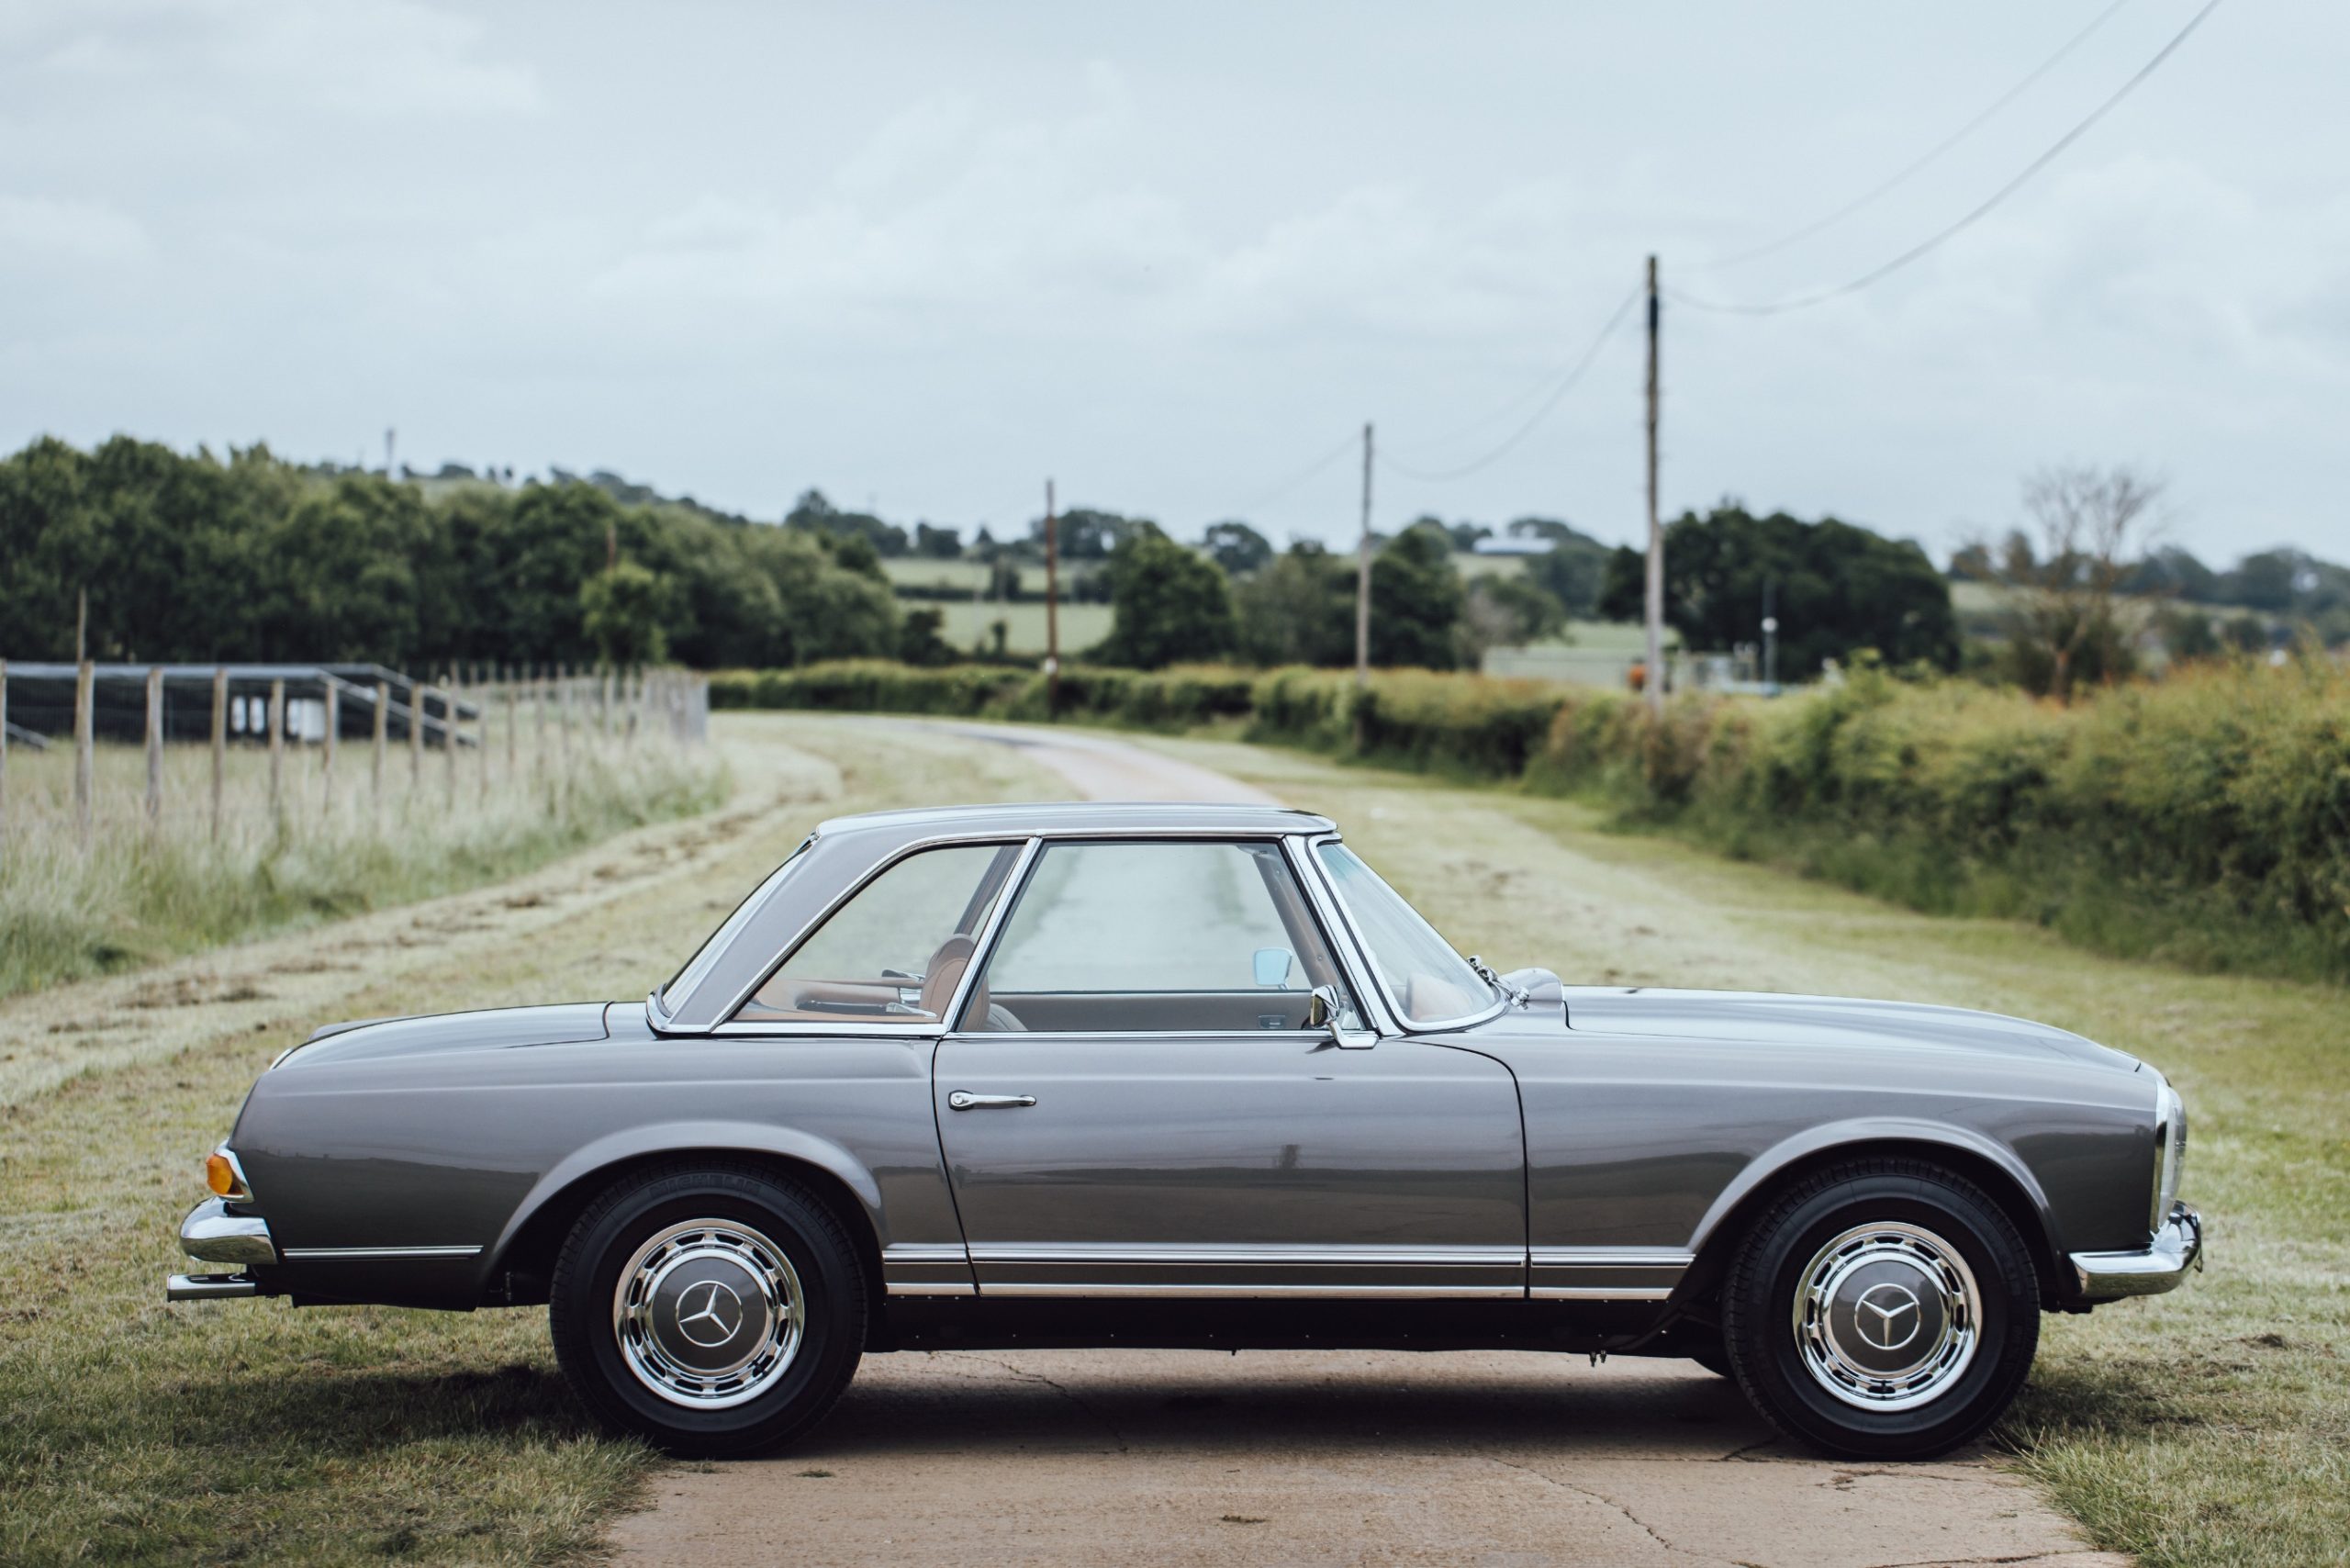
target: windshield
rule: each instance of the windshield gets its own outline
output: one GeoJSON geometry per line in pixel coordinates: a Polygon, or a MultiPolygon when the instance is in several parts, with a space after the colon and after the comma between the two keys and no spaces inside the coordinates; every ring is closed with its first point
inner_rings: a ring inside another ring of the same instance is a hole
{"type": "Polygon", "coordinates": [[[788,859],[753,890],[658,993],[664,1010],[674,1010],[677,1001],[705,975],[759,907],[801,860],[814,842],[813,836],[804,840],[788,859]]]}
{"type": "Polygon", "coordinates": [[[1442,936],[1357,856],[1339,843],[1318,845],[1317,853],[1365,945],[1386,991],[1408,1022],[1442,1023],[1480,1013],[1499,1000],[1499,994],[1442,936]]]}

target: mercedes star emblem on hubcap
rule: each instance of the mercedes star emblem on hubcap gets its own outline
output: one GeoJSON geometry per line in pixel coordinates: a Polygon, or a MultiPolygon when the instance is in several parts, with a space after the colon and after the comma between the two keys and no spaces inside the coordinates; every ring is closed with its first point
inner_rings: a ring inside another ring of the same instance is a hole
{"type": "Polygon", "coordinates": [[[1858,1298],[1854,1317],[1855,1330],[1864,1341],[1879,1350],[1891,1351],[1902,1348],[1918,1334],[1922,1316],[1918,1297],[1903,1285],[1890,1282],[1882,1282],[1872,1286],[1858,1298]]]}
{"type": "Polygon", "coordinates": [[[708,1279],[687,1286],[679,1295],[677,1305],[677,1326],[680,1335],[700,1349],[714,1349],[729,1341],[741,1327],[742,1312],[740,1295],[719,1280],[708,1279]]]}

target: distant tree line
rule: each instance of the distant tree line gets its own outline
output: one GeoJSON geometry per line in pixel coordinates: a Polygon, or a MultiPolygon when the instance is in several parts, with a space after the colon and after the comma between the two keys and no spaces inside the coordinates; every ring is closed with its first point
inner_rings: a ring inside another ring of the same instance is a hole
{"type": "Polygon", "coordinates": [[[822,657],[934,652],[909,629],[871,547],[852,533],[737,522],[682,506],[625,506],[593,483],[457,486],[431,497],[417,485],[353,471],[325,476],[280,461],[260,446],[218,457],[118,437],[88,453],[46,438],[0,463],[0,655],[22,658],[72,656],[77,594],[87,591],[92,656],[166,661],[308,659],[416,664],[449,660],[576,664],[655,652],[702,667],[791,664],[822,657]]]}

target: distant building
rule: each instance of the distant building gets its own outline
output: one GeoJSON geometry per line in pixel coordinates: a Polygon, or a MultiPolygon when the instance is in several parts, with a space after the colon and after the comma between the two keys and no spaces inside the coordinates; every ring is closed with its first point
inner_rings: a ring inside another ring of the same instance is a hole
{"type": "Polygon", "coordinates": [[[1472,549],[1474,555],[1506,557],[1539,555],[1550,553],[1554,548],[1554,542],[1542,536],[1489,536],[1477,540],[1472,549]]]}

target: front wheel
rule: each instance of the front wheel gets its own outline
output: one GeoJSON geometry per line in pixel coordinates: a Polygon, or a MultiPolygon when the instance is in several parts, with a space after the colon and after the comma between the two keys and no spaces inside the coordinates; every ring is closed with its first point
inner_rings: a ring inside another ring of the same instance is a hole
{"type": "Polygon", "coordinates": [[[774,1448],[801,1434],[822,1418],[845,1387],[861,1356],[866,1288],[853,1248],[833,1214],[798,1186],[753,1166],[657,1169],[615,1183],[580,1215],[558,1259],[550,1292],[550,1320],[557,1358],[576,1392],[605,1423],[681,1455],[718,1457],[774,1448]]]}
{"type": "Polygon", "coordinates": [[[2039,1329],[2038,1285],[2031,1258],[2011,1221],[1979,1186],[1920,1160],[1872,1159],[1834,1167],[1801,1183],[1777,1202],[1754,1227],[1733,1261],[1723,1294],[1723,1338],[1732,1370],[1752,1403],[1781,1430],[1818,1449],[1852,1457],[1916,1459],[1945,1452],[1980,1435],[2006,1410],[2030,1371],[2039,1329]]]}

